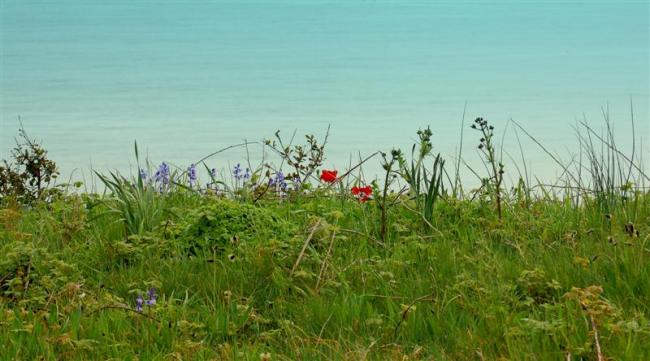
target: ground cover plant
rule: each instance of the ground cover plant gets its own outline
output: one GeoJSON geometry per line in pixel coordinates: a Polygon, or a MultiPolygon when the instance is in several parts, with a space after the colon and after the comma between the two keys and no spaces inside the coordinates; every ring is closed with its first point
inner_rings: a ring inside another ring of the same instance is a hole
{"type": "MultiPolygon", "coordinates": [[[[348,169],[323,169],[327,142],[308,135],[305,145],[286,144],[277,133],[275,141],[266,143],[280,160],[253,166],[244,160],[224,173],[210,167],[208,158],[180,169],[162,161],[157,167],[138,159],[139,174],[98,173],[105,187],[99,192],[80,191],[81,184],[53,189],[36,183],[19,183],[35,174],[56,174],[56,166],[41,150],[33,154],[43,160],[27,170],[5,162],[0,214],[0,359],[210,360],[650,360],[650,195],[645,185],[648,179],[638,152],[626,155],[614,144],[608,121],[604,136],[585,123],[578,128],[580,157],[560,165],[565,171],[556,184],[531,183],[529,175],[503,159],[492,130],[499,125],[479,118],[471,126],[480,131],[477,148],[485,163],[487,177],[472,169],[480,181],[478,188],[465,191],[444,164],[461,164],[460,159],[447,162],[434,151],[435,133],[423,128],[409,154],[398,149],[374,154],[348,169]],[[384,172],[375,179],[364,179],[360,170],[371,161],[381,162],[384,172]],[[508,185],[506,173],[516,179],[508,185]]],[[[31,150],[43,149],[24,135],[31,150]]],[[[33,153],[18,152],[18,163],[33,153]]]]}

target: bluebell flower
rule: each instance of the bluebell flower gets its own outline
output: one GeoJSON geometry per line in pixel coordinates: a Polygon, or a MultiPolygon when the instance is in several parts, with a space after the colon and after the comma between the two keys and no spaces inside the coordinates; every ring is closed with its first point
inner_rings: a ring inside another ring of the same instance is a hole
{"type": "Polygon", "coordinates": [[[196,182],[197,178],[197,175],[196,168],[195,164],[191,164],[188,168],[188,172],[189,182],[190,187],[193,187],[196,182]]]}
{"type": "Polygon", "coordinates": [[[170,183],[170,168],[168,164],[164,162],[158,167],[158,168],[155,174],[155,182],[160,184],[160,192],[164,191],[165,187],[170,183]]]}
{"type": "Polygon", "coordinates": [[[269,186],[273,186],[278,190],[280,190],[286,192],[288,185],[285,179],[285,177],[282,171],[277,171],[275,175],[275,177],[270,178],[269,181],[269,186]]]}
{"type": "Polygon", "coordinates": [[[136,311],[138,312],[142,312],[143,308],[142,308],[144,300],[143,299],[142,295],[138,295],[138,296],[136,299],[136,311]]]}
{"type": "Polygon", "coordinates": [[[212,177],[216,177],[217,175],[217,173],[216,168],[212,168],[210,172],[210,173],[212,177]]]}
{"type": "Polygon", "coordinates": [[[251,170],[248,168],[246,168],[243,177],[244,180],[247,180],[251,178],[251,170]]]}
{"type": "Polygon", "coordinates": [[[148,291],[147,296],[148,296],[148,300],[146,300],[146,305],[151,306],[155,305],[157,300],[157,296],[156,292],[154,288],[150,288],[148,291]]]}
{"type": "Polygon", "coordinates": [[[243,177],[243,173],[241,167],[242,166],[238,163],[233,169],[233,175],[236,180],[241,180],[243,177]]]}
{"type": "Polygon", "coordinates": [[[142,182],[146,182],[148,177],[148,174],[146,170],[142,168],[141,168],[139,173],[141,178],[142,182]]]}
{"type": "Polygon", "coordinates": [[[155,181],[164,184],[168,184],[170,180],[170,169],[168,165],[164,162],[162,162],[155,174],[155,181]]]}

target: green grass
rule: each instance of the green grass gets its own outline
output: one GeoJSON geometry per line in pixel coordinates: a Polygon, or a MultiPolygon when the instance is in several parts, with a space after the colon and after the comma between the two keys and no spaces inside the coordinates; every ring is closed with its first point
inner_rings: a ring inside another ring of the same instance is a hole
{"type": "Polygon", "coordinates": [[[277,194],[285,186],[270,165],[251,169],[251,177],[229,183],[210,176],[209,189],[197,190],[199,182],[187,187],[190,171],[173,170],[161,185],[144,176],[99,175],[107,193],[60,191],[25,206],[14,202],[11,195],[0,193],[0,360],[11,360],[178,360],[650,360],[650,195],[639,154],[627,156],[617,150],[608,120],[606,134],[601,137],[587,126],[579,136],[579,155],[566,165],[532,138],[564,171],[554,184],[530,184],[527,168],[511,186],[501,184],[502,160],[494,147],[483,162],[493,167],[486,178],[471,169],[482,185],[478,190],[464,191],[459,178],[460,153],[455,174],[447,174],[441,157],[433,157],[430,131],[420,131],[420,146],[409,162],[395,149],[389,158],[384,154],[383,184],[372,182],[374,198],[364,203],[350,194],[350,186],[368,184],[352,175],[362,164],[352,167],[333,185],[306,178],[321,167],[324,145],[291,146],[279,154],[297,170],[288,176],[287,193],[277,194]],[[158,301],[138,311],[136,299],[155,288],[158,301]],[[318,150],[310,159],[304,149],[318,150]]]}
{"type": "Polygon", "coordinates": [[[597,359],[591,317],[594,321],[603,355],[609,359],[626,360],[650,359],[650,195],[641,193],[618,207],[609,220],[597,203],[587,200],[580,206],[548,197],[521,203],[509,200],[500,223],[492,207],[478,201],[446,199],[437,203],[432,227],[422,227],[421,216],[400,205],[390,209],[387,242],[377,241],[379,212],[373,201],[362,204],[327,191],[281,200],[267,198],[254,205],[179,189],[161,202],[169,211],[152,231],[125,237],[124,219],[93,196],[69,194],[27,209],[8,204],[1,210],[1,237],[0,358],[5,359],[225,359],[260,360],[268,352],[273,360],[429,360],[504,359],[523,360],[597,359]],[[135,313],[135,296],[154,286],[160,296],[156,305],[135,313]],[[304,243],[316,224],[316,229],[295,272],[290,275],[304,243]],[[623,231],[631,213],[640,236],[623,231]]]}

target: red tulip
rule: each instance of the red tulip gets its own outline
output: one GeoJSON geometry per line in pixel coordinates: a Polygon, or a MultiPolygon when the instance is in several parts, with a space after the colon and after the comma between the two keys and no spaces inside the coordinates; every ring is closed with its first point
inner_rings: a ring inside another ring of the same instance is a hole
{"type": "Polygon", "coordinates": [[[360,187],[354,186],[356,187],[352,187],[351,191],[354,196],[362,203],[365,202],[371,198],[373,191],[371,186],[360,187]]]}
{"type": "Polygon", "coordinates": [[[337,170],[323,170],[321,173],[320,179],[325,182],[328,183],[332,183],[336,181],[338,172],[337,170]]]}

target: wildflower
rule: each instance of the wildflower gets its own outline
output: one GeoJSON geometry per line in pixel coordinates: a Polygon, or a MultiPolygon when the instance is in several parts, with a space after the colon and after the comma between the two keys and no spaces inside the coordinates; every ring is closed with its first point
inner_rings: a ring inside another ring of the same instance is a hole
{"type": "Polygon", "coordinates": [[[285,192],[287,191],[288,185],[286,181],[285,177],[282,171],[277,171],[275,175],[275,177],[269,179],[269,186],[273,186],[278,190],[285,192]]]}
{"type": "Polygon", "coordinates": [[[142,181],[142,182],[146,182],[148,177],[148,174],[146,170],[142,168],[141,167],[139,174],[142,181]]]}
{"type": "Polygon", "coordinates": [[[242,176],[241,166],[239,163],[233,168],[233,172],[232,173],[235,179],[240,180],[242,176]]]}
{"type": "Polygon", "coordinates": [[[170,180],[170,170],[169,165],[167,165],[164,161],[159,167],[156,172],[155,175],[155,179],[156,183],[160,183],[160,191],[162,192],[167,185],[169,184],[170,180]]]}
{"type": "Polygon", "coordinates": [[[241,167],[241,164],[238,163],[233,169],[233,175],[236,180],[246,180],[250,178],[250,169],[246,168],[244,172],[241,167]]]}
{"type": "Polygon", "coordinates": [[[196,167],[195,164],[191,164],[188,168],[188,172],[189,182],[190,187],[193,187],[197,179],[196,167]]]}
{"type": "Polygon", "coordinates": [[[354,186],[356,187],[352,187],[351,191],[354,196],[362,203],[368,201],[372,196],[373,191],[371,186],[360,187],[354,186]]]}
{"type": "Polygon", "coordinates": [[[155,305],[157,300],[157,296],[156,292],[154,288],[150,288],[148,291],[147,296],[148,296],[148,300],[146,300],[146,305],[151,306],[155,305]]]}
{"type": "Polygon", "coordinates": [[[213,178],[217,176],[217,173],[216,168],[212,168],[210,172],[210,174],[213,178]]]}
{"type": "Polygon", "coordinates": [[[136,299],[136,311],[138,312],[142,312],[143,308],[142,308],[144,300],[143,299],[142,295],[138,295],[138,296],[136,299]]]}
{"type": "Polygon", "coordinates": [[[323,170],[321,173],[320,179],[325,182],[328,183],[332,183],[336,181],[338,172],[337,170],[323,170]]]}

